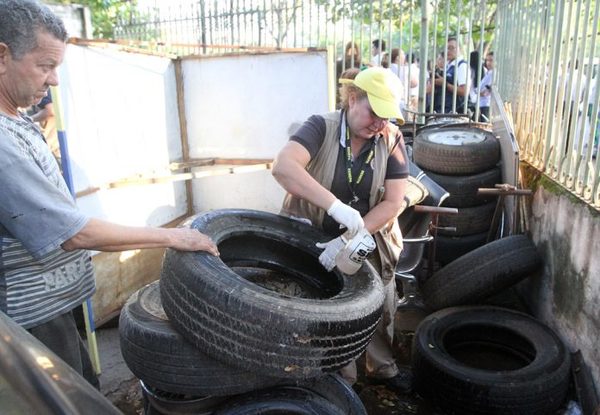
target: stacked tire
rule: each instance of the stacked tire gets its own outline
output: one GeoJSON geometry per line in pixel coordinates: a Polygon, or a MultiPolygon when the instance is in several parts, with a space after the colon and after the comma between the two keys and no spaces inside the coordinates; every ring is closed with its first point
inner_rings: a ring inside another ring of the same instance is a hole
{"type": "Polygon", "coordinates": [[[546,325],[526,314],[497,307],[484,306],[447,307],[426,317],[417,328],[412,349],[415,378],[414,385],[418,394],[450,415],[539,415],[554,414],[564,402],[568,392],[570,368],[570,353],[559,337],[546,325]]]}
{"type": "Polygon", "coordinates": [[[423,129],[415,138],[413,146],[413,154],[414,162],[425,171],[427,175],[450,193],[450,197],[444,201],[443,206],[458,208],[458,215],[440,216],[436,242],[437,261],[444,265],[486,243],[496,206],[496,197],[482,197],[477,194],[478,188],[489,188],[502,181],[501,170],[499,166],[500,156],[500,146],[498,140],[491,132],[473,127],[469,128],[453,126],[423,129]],[[456,231],[448,230],[443,228],[456,228],[456,231]]]}
{"type": "Polygon", "coordinates": [[[120,332],[122,353],[130,369],[143,382],[145,394],[160,407],[172,405],[167,412],[177,413],[177,408],[197,402],[212,406],[203,410],[225,414],[255,413],[248,408],[285,408],[291,414],[330,407],[327,413],[361,415],[366,413],[356,393],[334,372],[356,359],[367,346],[380,319],[383,305],[383,286],[375,270],[366,262],[352,278],[338,271],[326,272],[318,262],[319,251],[314,241],[324,241],[328,238],[309,225],[270,213],[247,210],[229,209],[214,211],[193,217],[183,224],[209,236],[219,247],[220,257],[203,252],[166,251],[160,280],[141,289],[130,298],[121,313],[120,332]],[[164,398],[174,394],[182,403],[164,398]]]}

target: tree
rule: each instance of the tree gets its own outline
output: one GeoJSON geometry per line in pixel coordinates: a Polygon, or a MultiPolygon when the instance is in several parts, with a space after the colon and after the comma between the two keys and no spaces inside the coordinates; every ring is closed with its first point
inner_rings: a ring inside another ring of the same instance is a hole
{"type": "MultiPolygon", "coordinates": [[[[332,23],[338,22],[343,18],[352,19],[359,24],[371,26],[380,22],[387,22],[390,18],[394,32],[399,32],[399,36],[414,48],[418,50],[421,31],[421,0],[315,0],[316,4],[330,8],[330,14],[332,23]],[[412,31],[409,22],[412,13],[412,31]]],[[[448,24],[448,33],[452,35],[460,34],[463,38],[469,33],[467,22],[472,22],[471,32],[472,36],[472,43],[468,48],[476,48],[481,41],[482,0],[427,0],[429,15],[429,32],[428,39],[436,38],[436,44],[440,45],[445,42],[446,34],[446,23],[448,24]],[[448,7],[448,21],[446,21],[446,7],[448,7]],[[434,13],[437,15],[436,24],[434,24],[434,13]]],[[[489,45],[493,38],[493,30],[498,0],[486,0],[484,22],[484,44],[489,45]]]]}
{"type": "Polygon", "coordinates": [[[130,18],[139,14],[136,7],[136,0],[57,0],[52,3],[65,4],[78,4],[86,6],[90,9],[93,28],[94,32],[94,37],[101,38],[110,39],[114,37],[114,30],[119,16],[130,16],[130,18]]]}

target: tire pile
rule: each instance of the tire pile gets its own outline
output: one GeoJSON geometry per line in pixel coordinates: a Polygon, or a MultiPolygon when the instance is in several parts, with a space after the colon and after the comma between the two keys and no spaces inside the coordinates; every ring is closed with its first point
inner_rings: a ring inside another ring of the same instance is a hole
{"type": "Polygon", "coordinates": [[[357,358],[366,348],[380,319],[383,302],[383,287],[374,269],[367,263],[351,278],[340,272],[327,273],[318,262],[319,249],[313,243],[328,238],[307,224],[269,213],[246,210],[229,209],[214,211],[193,217],[183,225],[197,229],[212,238],[219,247],[220,258],[203,252],[166,251],[160,281],[142,288],[130,298],[121,313],[119,328],[123,356],[130,369],[143,383],[144,394],[155,414],[181,411],[181,407],[193,405],[195,413],[212,413],[225,415],[259,413],[257,408],[267,411],[281,410],[285,413],[319,413],[361,415],[366,413],[361,401],[349,385],[333,373],[357,358]]]}
{"type": "Polygon", "coordinates": [[[486,244],[488,233],[497,231],[490,228],[496,204],[495,198],[484,198],[477,195],[477,188],[492,188],[502,180],[500,166],[500,146],[495,136],[484,129],[438,123],[421,129],[414,139],[412,151],[414,161],[429,177],[451,194],[442,206],[458,208],[457,216],[440,216],[435,260],[442,266],[419,286],[426,307],[433,312],[420,323],[415,333],[412,350],[412,364],[414,375],[414,387],[418,394],[447,414],[510,415],[543,415],[553,413],[564,403],[569,388],[570,354],[560,339],[551,329],[527,314],[498,307],[471,304],[485,304],[487,298],[504,290],[536,272],[543,265],[534,243],[526,235],[511,235],[486,244]],[[456,227],[456,232],[447,231],[443,227],[456,227]]]}
{"type": "Polygon", "coordinates": [[[440,216],[436,242],[438,254],[435,260],[444,265],[486,243],[496,205],[496,197],[483,197],[476,194],[479,188],[493,187],[502,181],[501,170],[498,164],[500,160],[500,146],[496,137],[490,132],[483,129],[452,124],[444,125],[434,124],[423,127],[414,139],[413,148],[414,162],[425,171],[428,176],[450,193],[450,197],[444,201],[443,206],[458,208],[458,215],[448,216],[440,216]],[[456,231],[448,230],[443,228],[455,228],[456,231]]]}

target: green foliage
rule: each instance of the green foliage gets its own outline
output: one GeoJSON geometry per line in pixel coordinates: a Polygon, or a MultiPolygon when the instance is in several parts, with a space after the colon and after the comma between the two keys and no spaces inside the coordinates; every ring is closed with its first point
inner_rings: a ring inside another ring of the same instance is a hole
{"type": "MultiPolygon", "coordinates": [[[[389,22],[391,18],[392,34],[392,39],[402,39],[403,48],[407,51],[412,44],[413,50],[418,50],[420,46],[422,7],[422,2],[418,0],[315,0],[316,4],[327,7],[333,23],[338,22],[343,19],[352,20],[353,24],[366,26],[379,33],[379,21],[383,22],[381,26],[384,39],[389,39],[389,22]],[[411,17],[414,24],[410,25],[411,17]]],[[[472,21],[471,34],[471,44],[462,48],[466,50],[477,47],[481,40],[481,25],[483,19],[484,31],[483,40],[485,45],[489,45],[493,40],[497,0],[487,0],[485,6],[485,15],[483,15],[483,4],[481,0],[474,1],[468,0],[429,0],[427,4],[428,12],[428,38],[431,45],[436,38],[436,45],[440,46],[445,43],[446,35],[453,36],[459,35],[461,42],[465,42],[469,36],[468,24],[472,21]]]]}
{"type": "Polygon", "coordinates": [[[64,4],[79,4],[90,8],[93,29],[95,38],[100,38],[109,39],[113,38],[115,25],[120,16],[128,16],[128,18],[139,15],[136,9],[136,0],[56,0],[55,3],[64,4]]]}

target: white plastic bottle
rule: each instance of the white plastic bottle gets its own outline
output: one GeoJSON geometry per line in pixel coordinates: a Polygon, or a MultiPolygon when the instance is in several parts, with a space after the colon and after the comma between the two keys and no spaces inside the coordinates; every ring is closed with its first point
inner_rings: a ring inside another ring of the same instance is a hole
{"type": "Polygon", "coordinates": [[[349,275],[353,275],[358,271],[369,254],[376,248],[376,244],[373,238],[364,227],[356,236],[349,241],[347,241],[345,246],[336,256],[335,260],[337,268],[342,272],[349,275]]]}

